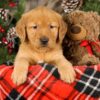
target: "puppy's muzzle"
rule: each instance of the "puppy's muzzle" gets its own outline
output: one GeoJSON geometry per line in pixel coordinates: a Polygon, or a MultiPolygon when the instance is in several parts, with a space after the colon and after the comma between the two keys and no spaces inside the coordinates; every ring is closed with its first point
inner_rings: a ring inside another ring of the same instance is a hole
{"type": "Polygon", "coordinates": [[[48,44],[49,38],[44,36],[45,37],[41,37],[40,40],[42,46],[46,46],[48,44]]]}

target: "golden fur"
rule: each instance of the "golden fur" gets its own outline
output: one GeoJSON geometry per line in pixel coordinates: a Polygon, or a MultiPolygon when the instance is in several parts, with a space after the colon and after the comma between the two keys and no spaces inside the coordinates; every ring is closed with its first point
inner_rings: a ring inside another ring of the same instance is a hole
{"type": "Polygon", "coordinates": [[[75,77],[75,73],[71,63],[65,59],[63,55],[62,50],[61,44],[67,30],[67,26],[62,19],[62,17],[57,13],[51,10],[44,7],[38,7],[23,15],[21,19],[18,22],[16,26],[16,30],[21,41],[21,44],[17,55],[15,59],[14,66],[15,66],[12,75],[13,82],[19,85],[25,82],[27,78],[28,68],[29,65],[35,64],[41,61],[49,63],[56,65],[61,76],[61,79],[67,82],[73,82],[75,77]],[[45,46],[41,45],[40,38],[43,37],[47,37],[49,40],[47,45],[45,46]]]}

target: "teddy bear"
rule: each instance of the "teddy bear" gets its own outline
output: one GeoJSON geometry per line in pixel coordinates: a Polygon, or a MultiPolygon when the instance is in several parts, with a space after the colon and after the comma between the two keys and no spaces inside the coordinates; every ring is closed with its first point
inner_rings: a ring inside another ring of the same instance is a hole
{"type": "Polygon", "coordinates": [[[75,11],[70,13],[71,14],[64,15],[64,19],[67,24],[68,22],[68,31],[63,41],[63,44],[62,44],[64,56],[74,65],[76,66],[77,65],[89,65],[87,66],[93,65],[100,64],[100,17],[98,13],[96,12],[91,11],[87,12],[78,10],[75,11]]]}

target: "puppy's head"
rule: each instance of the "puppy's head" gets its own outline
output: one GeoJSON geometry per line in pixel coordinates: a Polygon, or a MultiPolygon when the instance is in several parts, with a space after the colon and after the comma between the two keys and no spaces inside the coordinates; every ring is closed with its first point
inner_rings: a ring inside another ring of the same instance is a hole
{"type": "Polygon", "coordinates": [[[29,42],[32,46],[38,49],[41,48],[46,48],[51,49],[55,47],[57,45],[61,45],[63,39],[65,35],[67,30],[67,26],[60,15],[59,14],[55,12],[50,9],[43,7],[39,7],[23,15],[21,19],[18,22],[16,26],[16,30],[18,35],[21,40],[21,43],[25,42],[29,42]]]}

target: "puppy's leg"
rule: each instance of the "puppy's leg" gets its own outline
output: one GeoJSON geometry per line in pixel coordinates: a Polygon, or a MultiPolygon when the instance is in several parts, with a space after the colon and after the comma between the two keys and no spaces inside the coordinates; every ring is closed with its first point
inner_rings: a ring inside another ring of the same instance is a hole
{"type": "Polygon", "coordinates": [[[16,58],[15,62],[14,63],[14,70],[12,74],[12,79],[15,84],[19,85],[25,82],[27,78],[28,69],[29,63],[27,59],[23,58],[19,57],[21,58],[16,58]]]}
{"type": "Polygon", "coordinates": [[[74,68],[73,68],[71,63],[67,60],[66,60],[64,56],[60,56],[60,58],[56,60],[56,64],[58,69],[58,71],[60,74],[61,79],[66,82],[68,83],[72,83],[75,79],[76,74],[75,73],[74,68]]]}

